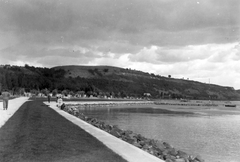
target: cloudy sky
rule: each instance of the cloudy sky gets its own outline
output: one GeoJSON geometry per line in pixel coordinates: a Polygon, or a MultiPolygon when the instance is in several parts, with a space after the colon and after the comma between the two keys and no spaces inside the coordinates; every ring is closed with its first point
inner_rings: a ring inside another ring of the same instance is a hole
{"type": "Polygon", "coordinates": [[[238,0],[0,0],[0,64],[22,65],[27,64],[32,66],[49,67],[61,65],[108,65],[134,69],[157,74],[164,76],[171,75],[175,78],[182,78],[226,86],[230,86],[240,90],[240,1],[238,0]]]}

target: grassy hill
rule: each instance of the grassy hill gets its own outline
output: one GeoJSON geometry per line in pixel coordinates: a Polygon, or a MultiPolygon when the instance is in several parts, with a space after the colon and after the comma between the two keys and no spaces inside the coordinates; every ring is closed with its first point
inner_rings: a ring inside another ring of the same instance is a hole
{"type": "Polygon", "coordinates": [[[109,87],[119,87],[119,84],[123,84],[122,88],[120,89],[117,88],[118,91],[128,88],[133,94],[137,91],[140,93],[150,93],[154,96],[160,98],[178,98],[183,97],[183,98],[206,99],[240,99],[240,94],[231,87],[227,87],[211,84],[207,84],[194,81],[188,80],[169,78],[157,75],[134,70],[115,67],[109,66],[59,66],[52,69],[62,69],[66,72],[64,76],[67,78],[74,78],[78,77],[101,82],[104,80],[107,82],[116,81],[111,85],[106,85],[102,84],[100,87],[97,83],[94,84],[96,87],[101,89],[101,86],[106,90],[113,89],[109,87]]]}
{"type": "Polygon", "coordinates": [[[152,98],[179,98],[202,99],[236,100],[240,99],[240,92],[235,90],[231,87],[227,87],[211,84],[206,84],[194,81],[188,80],[169,78],[140,71],[109,66],[61,66],[50,68],[42,68],[30,66],[20,67],[7,65],[0,67],[0,82],[3,88],[4,87],[14,91],[18,91],[23,87],[26,91],[46,89],[50,91],[56,90],[60,92],[64,90],[69,92],[76,93],[80,91],[88,95],[110,95],[118,97],[125,97],[129,96],[138,97],[143,97],[144,93],[150,93],[152,98]]]}
{"type": "Polygon", "coordinates": [[[146,76],[148,77],[149,75],[150,74],[139,71],[127,69],[117,67],[109,66],[77,66],[74,65],[70,66],[60,66],[52,68],[54,69],[64,69],[66,72],[65,77],[73,77],[73,78],[77,77],[90,78],[101,78],[110,76],[111,77],[114,75],[120,76],[125,75],[138,76],[142,76],[142,77],[146,76]]]}

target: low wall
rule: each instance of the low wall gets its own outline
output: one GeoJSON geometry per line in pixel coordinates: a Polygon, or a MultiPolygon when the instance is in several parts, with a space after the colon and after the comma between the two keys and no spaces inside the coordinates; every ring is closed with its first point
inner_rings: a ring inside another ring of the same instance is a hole
{"type": "Polygon", "coordinates": [[[86,102],[83,101],[79,102],[64,102],[68,105],[80,107],[104,107],[119,106],[124,105],[128,106],[135,105],[139,105],[154,104],[154,101],[98,101],[86,102]]]}
{"type": "MultiPolygon", "coordinates": [[[[120,129],[117,125],[110,125],[103,123],[105,122],[100,121],[95,118],[91,118],[86,116],[82,113],[79,110],[77,105],[65,105],[64,109],[63,110],[83,120],[96,127],[109,133],[114,136],[135,146],[167,162],[204,162],[204,160],[198,155],[196,156],[190,155],[180,150],[175,149],[174,147],[169,144],[169,143],[152,139],[145,138],[145,137],[139,134],[137,134],[129,130],[124,130],[120,129]]],[[[90,104],[86,105],[89,106],[90,104]]]]}

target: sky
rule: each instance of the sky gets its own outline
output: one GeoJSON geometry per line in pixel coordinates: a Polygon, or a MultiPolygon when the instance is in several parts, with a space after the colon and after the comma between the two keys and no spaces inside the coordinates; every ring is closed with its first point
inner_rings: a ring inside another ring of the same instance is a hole
{"type": "Polygon", "coordinates": [[[232,87],[240,90],[240,0],[234,0],[118,0],[0,0],[0,64],[4,65],[6,64],[23,66],[27,64],[31,66],[44,67],[52,67],[62,65],[104,65],[135,69],[163,76],[171,75],[174,78],[179,78],[232,87]]]}

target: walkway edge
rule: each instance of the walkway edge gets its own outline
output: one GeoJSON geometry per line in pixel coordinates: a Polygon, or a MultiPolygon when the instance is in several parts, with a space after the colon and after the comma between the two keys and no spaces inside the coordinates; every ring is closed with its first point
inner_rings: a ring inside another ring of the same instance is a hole
{"type": "Polygon", "coordinates": [[[47,105],[61,115],[87,132],[96,138],[113,151],[121,156],[129,162],[164,162],[164,161],[140,149],[122,140],[117,138],[102,130],[97,128],[82,120],[64,111],[63,111],[56,107],[56,103],[51,102],[50,104],[46,102],[43,103],[47,105]]]}

